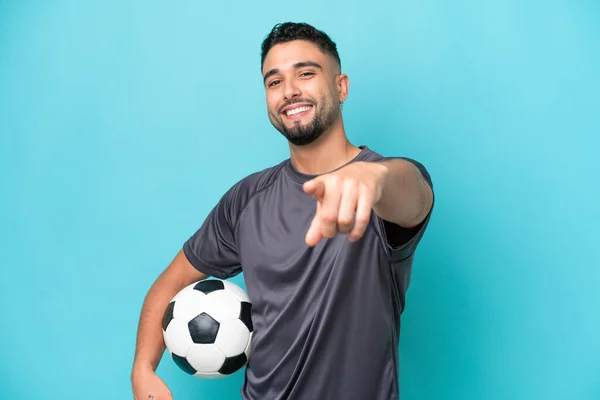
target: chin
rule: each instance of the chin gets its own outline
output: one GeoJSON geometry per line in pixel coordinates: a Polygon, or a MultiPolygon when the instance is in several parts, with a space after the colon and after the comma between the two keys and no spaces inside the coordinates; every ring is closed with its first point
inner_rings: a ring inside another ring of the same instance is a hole
{"type": "Polygon", "coordinates": [[[295,136],[291,137],[288,135],[286,135],[286,139],[287,137],[289,143],[295,146],[299,147],[306,146],[312,144],[318,140],[322,135],[322,133],[319,134],[313,133],[309,134],[304,134],[300,136],[295,136]]]}

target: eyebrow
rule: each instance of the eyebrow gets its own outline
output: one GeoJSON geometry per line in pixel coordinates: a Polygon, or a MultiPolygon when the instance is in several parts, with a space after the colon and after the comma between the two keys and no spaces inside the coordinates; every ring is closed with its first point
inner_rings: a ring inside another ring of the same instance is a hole
{"type": "MultiPolygon", "coordinates": [[[[303,61],[305,62],[300,62],[296,63],[293,65],[294,69],[297,69],[305,67],[314,67],[322,70],[322,66],[319,64],[315,62],[311,61],[303,61]]],[[[265,83],[267,79],[273,75],[278,73],[279,69],[276,68],[269,71],[265,74],[263,79],[263,83],[265,83]]]]}

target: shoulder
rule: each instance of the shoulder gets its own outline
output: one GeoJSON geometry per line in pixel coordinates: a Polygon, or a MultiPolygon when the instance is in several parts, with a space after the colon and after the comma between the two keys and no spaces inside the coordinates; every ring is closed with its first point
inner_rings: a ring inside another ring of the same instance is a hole
{"type": "Polygon", "coordinates": [[[363,157],[363,161],[380,161],[385,159],[386,157],[370,148],[365,146],[360,147],[364,147],[363,152],[364,153],[363,157]]]}
{"type": "Polygon", "coordinates": [[[432,180],[429,172],[423,163],[413,158],[405,156],[398,156],[400,155],[392,156],[385,156],[371,149],[366,148],[366,152],[365,156],[364,161],[378,162],[379,161],[399,159],[410,163],[416,167],[420,171],[422,175],[425,179],[429,186],[432,186],[432,180]]]}
{"type": "Polygon", "coordinates": [[[252,197],[271,186],[276,181],[283,171],[286,161],[283,161],[278,164],[253,173],[241,179],[230,188],[225,195],[226,200],[231,204],[243,208],[252,197]]]}

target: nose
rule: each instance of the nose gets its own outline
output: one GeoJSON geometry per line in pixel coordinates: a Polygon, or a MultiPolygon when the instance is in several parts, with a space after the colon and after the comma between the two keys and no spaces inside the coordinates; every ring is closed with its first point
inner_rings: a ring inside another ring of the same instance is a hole
{"type": "Polygon", "coordinates": [[[302,94],[300,90],[293,80],[289,80],[285,83],[284,94],[285,100],[289,100],[293,98],[298,97],[302,94]]]}

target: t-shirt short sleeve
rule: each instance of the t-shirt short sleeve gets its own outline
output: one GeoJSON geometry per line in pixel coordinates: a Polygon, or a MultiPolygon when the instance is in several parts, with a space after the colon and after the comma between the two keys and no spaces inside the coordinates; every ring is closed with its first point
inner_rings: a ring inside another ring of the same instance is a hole
{"type": "MultiPolygon", "coordinates": [[[[399,261],[410,257],[415,251],[428,225],[433,209],[433,204],[426,218],[418,225],[412,228],[406,228],[385,220],[380,220],[383,226],[383,230],[388,248],[394,261],[399,261]]],[[[418,168],[424,179],[433,191],[433,186],[431,177],[426,168],[419,161],[404,157],[392,157],[387,159],[402,159],[410,162],[418,168]]]]}
{"type": "Polygon", "coordinates": [[[234,231],[238,207],[236,203],[237,198],[236,193],[238,188],[234,186],[225,194],[211,211],[200,227],[183,245],[183,251],[188,260],[197,270],[210,276],[225,279],[241,273],[241,268],[236,243],[234,231]]]}

